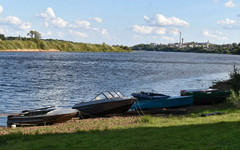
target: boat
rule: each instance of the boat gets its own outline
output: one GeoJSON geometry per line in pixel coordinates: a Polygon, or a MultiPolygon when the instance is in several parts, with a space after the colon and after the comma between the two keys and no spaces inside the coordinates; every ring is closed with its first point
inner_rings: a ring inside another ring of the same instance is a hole
{"type": "Polygon", "coordinates": [[[156,92],[152,91],[153,92],[146,92],[143,91],[139,92],[130,94],[134,97],[138,99],[137,100],[133,105],[131,108],[132,109],[140,109],[144,110],[147,109],[166,108],[176,108],[181,107],[188,106],[192,105],[193,101],[193,96],[175,96],[173,97],[156,92]]]}
{"type": "Polygon", "coordinates": [[[17,115],[9,115],[7,118],[7,126],[10,127],[13,125],[19,126],[32,125],[50,125],[52,124],[65,122],[69,120],[76,115],[79,111],[75,109],[53,109],[53,110],[46,108],[41,109],[29,110],[21,111],[23,112],[17,115]]]}
{"type": "Polygon", "coordinates": [[[186,96],[190,95],[194,96],[194,104],[199,105],[206,105],[219,103],[225,101],[227,97],[231,94],[231,92],[227,90],[210,89],[191,89],[189,90],[181,90],[180,92],[181,96],[186,96]]]}
{"type": "Polygon", "coordinates": [[[129,110],[133,104],[135,100],[135,98],[129,97],[125,97],[121,92],[109,91],[104,91],[106,92],[102,92],[90,101],[86,102],[81,102],[77,104],[76,104],[71,108],[79,110],[81,112],[81,116],[79,117],[85,118],[100,117],[104,117],[108,115],[119,114],[123,113],[129,110]]]}
{"type": "Polygon", "coordinates": [[[56,109],[54,106],[48,106],[46,107],[37,109],[27,110],[23,110],[21,113],[21,114],[26,116],[26,115],[30,116],[35,115],[39,115],[49,113],[47,112],[52,111],[56,109]]]}

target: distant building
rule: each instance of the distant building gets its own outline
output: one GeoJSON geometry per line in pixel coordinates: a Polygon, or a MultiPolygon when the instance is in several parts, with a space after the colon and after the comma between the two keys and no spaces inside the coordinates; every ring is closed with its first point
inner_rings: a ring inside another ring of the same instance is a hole
{"type": "Polygon", "coordinates": [[[181,43],[168,43],[168,46],[174,48],[180,48],[191,47],[189,48],[199,47],[208,48],[206,49],[210,48],[210,44],[211,44],[209,41],[204,43],[192,42],[185,42],[184,44],[183,40],[183,38],[181,43]]]}
{"type": "Polygon", "coordinates": [[[151,46],[156,46],[158,44],[154,43],[150,43],[151,46]]]}

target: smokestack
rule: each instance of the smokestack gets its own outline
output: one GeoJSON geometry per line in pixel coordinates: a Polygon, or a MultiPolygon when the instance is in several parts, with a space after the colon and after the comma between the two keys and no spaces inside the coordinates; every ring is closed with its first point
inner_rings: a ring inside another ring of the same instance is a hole
{"type": "Polygon", "coordinates": [[[182,40],[181,35],[181,31],[180,33],[180,39],[179,44],[181,44],[181,38],[182,40]]]}

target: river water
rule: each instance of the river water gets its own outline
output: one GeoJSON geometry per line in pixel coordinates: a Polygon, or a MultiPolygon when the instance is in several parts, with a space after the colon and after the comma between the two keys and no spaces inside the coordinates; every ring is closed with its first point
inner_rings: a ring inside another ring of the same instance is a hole
{"type": "MultiPolygon", "coordinates": [[[[230,73],[233,69],[233,64],[240,68],[240,56],[232,55],[210,54],[183,53],[163,52],[143,52],[121,53],[83,53],[51,52],[0,52],[0,113],[18,113],[22,110],[27,109],[38,108],[51,105],[71,108],[76,102],[91,100],[98,92],[109,90],[119,90],[127,96],[136,91],[147,88],[151,88],[166,94],[173,96],[179,95],[180,89],[207,88],[215,81],[227,79],[230,73]]],[[[0,118],[0,124],[6,120],[0,118]]]]}

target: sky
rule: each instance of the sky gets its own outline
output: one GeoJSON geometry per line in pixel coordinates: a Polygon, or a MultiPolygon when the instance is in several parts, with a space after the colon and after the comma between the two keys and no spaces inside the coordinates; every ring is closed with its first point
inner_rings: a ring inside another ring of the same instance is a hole
{"type": "Polygon", "coordinates": [[[160,44],[174,43],[179,42],[180,31],[185,42],[208,42],[217,44],[240,43],[240,0],[0,0],[0,34],[7,36],[16,36],[27,37],[27,33],[31,30],[37,31],[41,33],[43,39],[57,39],[76,42],[99,44],[105,43],[111,45],[124,45],[131,46],[144,43],[145,44],[153,43],[160,44]]]}

